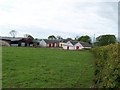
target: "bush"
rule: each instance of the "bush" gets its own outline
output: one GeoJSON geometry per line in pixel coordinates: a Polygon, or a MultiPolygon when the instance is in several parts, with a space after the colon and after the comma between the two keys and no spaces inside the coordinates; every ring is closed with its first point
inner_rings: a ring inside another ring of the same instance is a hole
{"type": "Polygon", "coordinates": [[[94,54],[96,58],[95,63],[95,71],[94,75],[95,73],[94,83],[96,88],[120,88],[120,73],[117,71],[120,71],[120,60],[119,62],[120,56],[120,44],[111,44],[111,45],[99,47],[93,48],[92,51],[94,54]]]}

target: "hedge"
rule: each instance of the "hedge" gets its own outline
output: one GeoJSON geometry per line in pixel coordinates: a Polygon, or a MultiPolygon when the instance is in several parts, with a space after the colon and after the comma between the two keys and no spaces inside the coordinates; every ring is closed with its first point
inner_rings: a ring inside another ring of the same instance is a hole
{"type": "Polygon", "coordinates": [[[93,82],[94,80],[94,87],[99,88],[120,88],[120,71],[119,73],[120,69],[120,59],[119,61],[120,57],[120,44],[113,44],[109,45],[100,47],[93,48],[92,51],[94,54],[96,58],[95,63],[95,71],[94,75],[95,75],[93,82]]]}

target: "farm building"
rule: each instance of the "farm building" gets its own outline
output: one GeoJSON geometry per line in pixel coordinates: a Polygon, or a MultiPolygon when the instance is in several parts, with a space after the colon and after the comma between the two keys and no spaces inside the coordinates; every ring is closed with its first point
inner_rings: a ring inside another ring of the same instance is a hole
{"type": "Polygon", "coordinates": [[[10,44],[8,42],[0,40],[0,46],[10,46],[10,44]]]}
{"type": "Polygon", "coordinates": [[[7,42],[10,46],[33,46],[33,42],[31,38],[25,38],[19,37],[15,38],[11,37],[1,37],[0,40],[7,42]]]}
{"type": "Polygon", "coordinates": [[[73,41],[69,41],[63,45],[63,49],[70,50],[79,50],[85,48],[91,48],[91,45],[87,42],[83,42],[73,41]]]}
{"type": "Polygon", "coordinates": [[[42,47],[59,47],[59,41],[58,40],[54,40],[42,39],[39,43],[41,44],[38,44],[42,47]]]}
{"type": "Polygon", "coordinates": [[[39,41],[40,43],[41,39],[34,39],[33,41],[33,45],[34,47],[38,47],[39,45],[39,41]]]}
{"type": "Polygon", "coordinates": [[[82,48],[88,49],[92,47],[92,45],[87,42],[78,42],[84,47],[82,48]]]}
{"type": "Polygon", "coordinates": [[[63,45],[67,43],[67,42],[73,40],[70,38],[66,38],[68,39],[64,39],[60,40],[59,45],[59,47],[63,47],[63,45]]]}

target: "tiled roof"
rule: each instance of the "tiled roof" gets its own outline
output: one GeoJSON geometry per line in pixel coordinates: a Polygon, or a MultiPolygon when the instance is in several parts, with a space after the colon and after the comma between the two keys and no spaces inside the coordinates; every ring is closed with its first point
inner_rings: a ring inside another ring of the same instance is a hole
{"type": "Polygon", "coordinates": [[[61,40],[62,42],[67,43],[67,42],[73,40],[70,38],[61,40]]]}
{"type": "Polygon", "coordinates": [[[77,41],[70,41],[72,44],[73,45],[77,44],[79,42],[77,41]]]}
{"type": "Polygon", "coordinates": [[[92,45],[87,42],[80,42],[80,44],[84,47],[91,47],[92,45]]]}
{"type": "Polygon", "coordinates": [[[59,40],[53,40],[43,39],[47,44],[52,43],[59,43],[59,40]]]}
{"type": "Polygon", "coordinates": [[[93,45],[91,45],[87,42],[83,42],[79,41],[81,42],[77,41],[71,40],[73,41],[70,41],[72,44],[73,45],[77,44],[78,42],[84,47],[91,47],[93,45]]]}

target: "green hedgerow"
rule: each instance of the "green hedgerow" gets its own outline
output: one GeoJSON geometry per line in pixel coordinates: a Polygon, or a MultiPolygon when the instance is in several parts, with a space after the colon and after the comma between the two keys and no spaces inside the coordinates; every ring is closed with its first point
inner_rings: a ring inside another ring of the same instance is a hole
{"type": "Polygon", "coordinates": [[[94,72],[95,76],[94,81],[95,87],[100,88],[120,88],[120,72],[119,74],[120,68],[120,62],[119,57],[120,59],[120,52],[119,54],[120,48],[120,44],[111,44],[111,45],[99,47],[93,48],[92,51],[94,54],[96,58],[95,65],[95,74],[94,72]]]}

